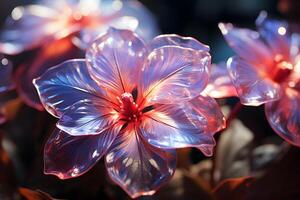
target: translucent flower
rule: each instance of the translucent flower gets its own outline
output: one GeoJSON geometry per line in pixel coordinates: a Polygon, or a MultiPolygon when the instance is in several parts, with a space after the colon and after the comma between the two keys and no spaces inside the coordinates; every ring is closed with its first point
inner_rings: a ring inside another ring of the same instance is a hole
{"type": "Polygon", "coordinates": [[[47,111],[59,119],[56,129],[45,145],[45,173],[55,175],[62,179],[75,177],[87,172],[103,155],[109,176],[113,181],[119,185],[132,197],[137,197],[141,195],[151,195],[164,183],[170,179],[176,167],[176,152],[174,148],[195,147],[201,150],[205,155],[210,156],[215,144],[213,137],[214,133],[225,127],[224,118],[215,100],[210,97],[198,95],[206,86],[209,76],[210,56],[208,47],[191,38],[186,38],[175,35],[164,35],[154,38],[148,46],[134,33],[128,30],[121,30],[110,28],[108,32],[96,40],[86,52],[86,59],[80,59],[70,60],[50,69],[43,75],[34,81],[42,102],[47,111]]]}
{"type": "Polygon", "coordinates": [[[98,34],[103,32],[110,26],[123,29],[127,29],[138,32],[145,39],[151,39],[156,35],[157,29],[150,13],[138,2],[134,0],[125,1],[117,0],[42,0],[39,4],[16,7],[13,10],[10,17],[6,20],[6,25],[0,35],[0,52],[7,54],[17,54],[25,50],[28,50],[48,44],[56,40],[75,34],[73,40],[76,45],[85,48],[89,43],[93,41],[98,34]]]}
{"type": "Polygon", "coordinates": [[[230,24],[219,23],[219,26],[230,47],[237,53],[237,56],[230,58],[227,63],[229,74],[240,98],[242,104],[246,105],[255,106],[265,104],[265,110],[268,121],[274,130],[283,138],[290,143],[295,145],[300,146],[300,90],[299,84],[300,78],[300,65],[299,58],[300,36],[296,33],[291,32],[290,28],[286,22],[269,19],[267,19],[267,13],[262,11],[256,22],[259,31],[255,31],[243,28],[237,28],[230,24]]]}
{"type": "Polygon", "coordinates": [[[0,83],[0,123],[2,123],[6,121],[5,116],[3,113],[2,104],[5,103],[6,99],[5,93],[15,88],[13,87],[15,86],[12,80],[11,76],[13,69],[12,63],[6,58],[4,56],[0,55],[0,78],[1,76],[0,83]]]}

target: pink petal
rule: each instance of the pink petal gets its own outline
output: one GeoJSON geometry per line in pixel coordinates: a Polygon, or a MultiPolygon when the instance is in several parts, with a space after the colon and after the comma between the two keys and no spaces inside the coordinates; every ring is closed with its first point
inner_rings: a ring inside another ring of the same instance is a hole
{"type": "Polygon", "coordinates": [[[107,33],[98,38],[86,52],[86,58],[90,63],[89,67],[91,74],[95,79],[102,87],[111,91],[117,95],[120,95],[125,92],[131,92],[137,82],[137,78],[142,65],[144,61],[146,50],[145,46],[142,40],[140,40],[136,34],[128,30],[118,30],[111,27],[107,32],[107,33]]]}
{"type": "Polygon", "coordinates": [[[267,118],[273,130],[277,132],[277,134],[291,144],[295,145],[300,147],[300,126],[299,128],[300,120],[300,115],[299,111],[300,107],[300,100],[299,89],[286,88],[283,95],[278,101],[270,102],[265,105],[265,110],[267,118]]]}
{"type": "Polygon", "coordinates": [[[267,43],[271,48],[271,52],[272,51],[274,55],[279,54],[283,56],[283,57],[287,59],[289,58],[290,48],[290,35],[288,32],[288,23],[284,21],[281,21],[267,18],[267,13],[264,11],[262,11],[256,21],[256,24],[258,28],[259,32],[262,37],[267,43]]]}
{"type": "Polygon", "coordinates": [[[243,59],[238,57],[234,57],[229,59],[227,63],[230,76],[237,91],[237,93],[240,98],[242,104],[246,105],[257,106],[263,104],[267,102],[278,100],[280,97],[280,86],[276,83],[269,79],[267,74],[264,74],[264,71],[254,67],[254,66],[243,59]]]}
{"type": "Polygon", "coordinates": [[[104,97],[103,90],[101,90],[97,84],[91,77],[87,69],[86,62],[84,59],[77,59],[75,60],[69,60],[55,67],[51,68],[45,73],[40,77],[33,81],[36,88],[39,94],[41,101],[48,112],[57,117],[59,117],[68,109],[75,103],[82,100],[101,101],[107,103],[104,105],[110,105],[110,101],[104,97]]]}
{"type": "Polygon", "coordinates": [[[119,130],[115,127],[110,128],[98,135],[80,136],[72,136],[56,128],[45,145],[44,152],[44,174],[52,174],[57,176],[61,179],[73,178],[81,175],[86,172],[92,167],[96,164],[96,163],[103,155],[108,149],[112,143],[116,136],[119,130]]]}
{"type": "MultiPolygon", "coordinates": [[[[199,96],[186,103],[178,104],[155,105],[154,110],[144,114],[145,116],[140,126],[143,136],[147,139],[149,143],[160,148],[176,148],[193,147],[206,148],[208,146],[212,147],[216,144],[213,138],[214,133],[224,128],[225,124],[224,118],[215,100],[209,97],[199,96]]],[[[202,151],[207,155],[212,155],[206,151],[202,151]]]]}
{"type": "Polygon", "coordinates": [[[153,50],[149,55],[147,61],[143,68],[140,83],[140,89],[143,96],[148,102],[155,103],[177,103],[191,99],[199,95],[201,91],[205,88],[209,78],[209,71],[211,58],[209,52],[195,50],[174,46],[166,46],[153,50]]]}
{"type": "Polygon", "coordinates": [[[35,5],[24,6],[17,7],[12,11],[12,15],[7,19],[4,30],[0,34],[0,52],[7,54],[17,54],[25,50],[31,49],[41,45],[49,40],[53,39],[53,35],[63,28],[65,26],[59,24],[58,21],[60,14],[54,10],[50,8],[43,6],[35,5]]]}
{"type": "Polygon", "coordinates": [[[58,122],[57,127],[62,130],[73,136],[88,135],[99,134],[116,123],[117,117],[113,117],[117,114],[112,107],[107,106],[107,104],[100,99],[92,101],[88,99],[86,99],[78,102],[73,105],[66,110],[58,122]]]}
{"type": "Polygon", "coordinates": [[[78,49],[74,47],[69,37],[64,39],[56,41],[50,44],[45,46],[39,50],[37,54],[31,59],[19,66],[15,74],[15,80],[18,92],[23,101],[28,105],[39,110],[43,110],[44,109],[40,101],[39,97],[33,84],[30,84],[34,78],[41,76],[47,70],[51,67],[59,64],[64,61],[75,57],[79,57],[80,53],[78,49]]]}
{"type": "Polygon", "coordinates": [[[212,65],[212,68],[209,82],[204,91],[203,92],[211,97],[216,98],[224,98],[228,97],[237,96],[236,90],[231,81],[228,70],[227,69],[226,63],[218,63],[220,64],[212,65]]]}
{"type": "Polygon", "coordinates": [[[176,150],[161,150],[148,144],[141,135],[138,129],[137,130],[133,127],[127,127],[124,131],[119,134],[116,138],[105,158],[106,166],[110,177],[114,182],[120,186],[133,198],[143,195],[151,195],[166,182],[170,180],[176,168],[176,150]]]}
{"type": "Polygon", "coordinates": [[[0,83],[0,93],[13,89],[15,86],[13,81],[12,78],[13,67],[11,62],[6,58],[5,58],[0,55],[0,78],[1,76],[0,83]]]}
{"type": "Polygon", "coordinates": [[[270,65],[273,64],[273,56],[270,51],[268,47],[261,39],[258,32],[247,29],[234,27],[232,24],[228,23],[228,24],[221,23],[220,22],[219,27],[229,46],[241,57],[245,60],[251,63],[253,63],[257,65],[261,65],[261,67],[268,69],[268,66],[272,66],[270,65]]]}
{"type": "Polygon", "coordinates": [[[209,52],[210,49],[208,45],[203,44],[195,39],[191,37],[184,37],[174,34],[167,34],[165,35],[160,35],[156,37],[151,41],[150,45],[151,49],[154,49],[159,48],[165,46],[176,46],[194,49],[195,50],[200,50],[209,52]]]}

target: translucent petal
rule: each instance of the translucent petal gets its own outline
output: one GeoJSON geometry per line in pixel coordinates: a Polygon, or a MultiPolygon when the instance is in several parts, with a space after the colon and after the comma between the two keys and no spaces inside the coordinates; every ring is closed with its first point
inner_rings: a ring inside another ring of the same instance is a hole
{"type": "Polygon", "coordinates": [[[52,174],[57,176],[61,179],[73,178],[81,175],[89,170],[103,155],[108,149],[114,140],[118,132],[118,127],[112,127],[98,135],[80,136],[72,136],[56,128],[45,145],[44,152],[44,174],[52,174]]]}
{"type": "Polygon", "coordinates": [[[107,32],[107,33],[98,38],[92,45],[91,47],[87,49],[86,56],[87,60],[90,62],[89,68],[92,75],[98,83],[100,85],[104,88],[111,90],[114,94],[120,95],[125,92],[131,92],[137,81],[137,77],[143,63],[146,51],[144,43],[138,38],[136,34],[131,31],[127,30],[118,30],[111,27],[107,32]]]}
{"type": "Polygon", "coordinates": [[[11,16],[7,19],[4,30],[0,34],[0,52],[7,54],[16,54],[21,52],[41,45],[49,40],[53,39],[53,35],[63,28],[65,25],[62,20],[58,20],[61,15],[54,10],[50,8],[38,5],[31,5],[27,6],[20,6],[13,9],[11,16]]]}
{"type": "Polygon", "coordinates": [[[208,84],[203,92],[211,97],[216,98],[224,98],[228,97],[237,96],[236,90],[234,86],[233,85],[228,72],[227,67],[225,61],[221,63],[212,65],[212,71],[211,69],[210,79],[208,84]]]}
{"type": "Polygon", "coordinates": [[[290,35],[288,32],[288,23],[284,21],[281,21],[267,18],[267,13],[264,11],[262,11],[256,21],[256,24],[258,28],[259,32],[259,33],[271,48],[270,50],[272,51],[274,55],[279,54],[286,58],[287,59],[289,58],[290,48],[290,35]]]}
{"type": "MultiPolygon", "coordinates": [[[[199,147],[199,148],[208,146],[212,147],[216,144],[213,138],[213,134],[225,127],[225,123],[223,115],[215,100],[209,97],[199,96],[186,103],[178,104],[155,105],[154,110],[144,114],[146,116],[141,123],[140,128],[143,135],[149,143],[160,148],[172,148],[195,147],[199,147]]],[[[207,154],[207,151],[202,152],[207,154]]],[[[211,155],[212,152],[208,154],[211,155]]]]}
{"type": "Polygon", "coordinates": [[[29,59],[24,63],[20,66],[18,68],[15,74],[15,80],[18,93],[24,102],[28,105],[36,109],[40,110],[44,109],[41,103],[37,92],[32,82],[33,79],[38,77],[45,73],[49,68],[61,63],[69,59],[75,58],[80,56],[80,52],[74,46],[70,40],[70,38],[63,38],[65,39],[55,41],[50,44],[46,45],[40,49],[33,59],[29,59]]]}
{"type": "Polygon", "coordinates": [[[98,86],[96,82],[92,79],[87,69],[86,62],[84,59],[76,59],[74,60],[69,60],[55,67],[51,68],[45,73],[40,77],[33,81],[36,88],[39,94],[41,101],[48,112],[57,117],[59,117],[71,106],[75,103],[81,100],[101,101],[109,104],[110,106],[110,102],[108,99],[104,98],[102,90],[98,86]]]}
{"type": "Polygon", "coordinates": [[[258,32],[250,30],[251,29],[237,28],[232,25],[233,24],[228,23],[228,24],[221,23],[220,22],[219,27],[229,46],[241,57],[245,60],[264,68],[268,68],[273,62],[273,56],[268,47],[261,39],[258,32]]]}
{"type": "Polygon", "coordinates": [[[98,134],[104,131],[115,123],[116,125],[117,117],[116,111],[112,107],[108,107],[101,99],[99,101],[95,100],[93,101],[86,99],[76,103],[70,107],[64,113],[58,122],[57,127],[71,135],[77,136],[79,135],[83,135],[98,134]]]}
{"type": "Polygon", "coordinates": [[[272,101],[280,99],[280,86],[268,78],[268,74],[266,74],[253,66],[243,59],[238,57],[233,57],[228,60],[227,64],[230,76],[237,91],[237,93],[240,98],[242,104],[247,105],[256,106],[272,101]]]}
{"type": "Polygon", "coordinates": [[[191,37],[184,37],[174,34],[167,34],[165,35],[160,35],[156,37],[151,41],[150,45],[151,49],[154,49],[159,48],[165,46],[176,46],[194,49],[195,50],[200,50],[209,52],[210,49],[208,45],[203,44],[195,39],[191,37]]]}
{"type": "Polygon", "coordinates": [[[169,181],[176,168],[176,150],[161,150],[152,146],[145,141],[138,130],[133,127],[127,127],[124,131],[119,134],[116,138],[105,158],[106,165],[110,178],[119,185],[133,198],[143,195],[151,195],[166,182],[169,181]]]}
{"type": "Polygon", "coordinates": [[[299,89],[297,90],[290,88],[286,88],[283,95],[278,101],[270,102],[265,105],[265,110],[267,118],[271,126],[277,133],[280,136],[288,142],[292,144],[300,147],[300,126],[299,128],[300,120],[300,115],[299,111],[300,107],[300,98],[299,89]]]}
{"type": "Polygon", "coordinates": [[[0,78],[1,76],[0,83],[0,93],[3,92],[13,89],[15,85],[14,84],[12,78],[13,67],[11,62],[6,58],[5,58],[0,55],[0,78]]]}
{"type": "Polygon", "coordinates": [[[185,100],[189,100],[199,95],[201,91],[205,88],[209,78],[209,71],[211,58],[209,53],[204,51],[200,51],[174,46],[166,46],[154,50],[149,54],[148,58],[143,67],[141,76],[140,85],[141,93],[148,102],[155,103],[177,103],[185,100]]]}

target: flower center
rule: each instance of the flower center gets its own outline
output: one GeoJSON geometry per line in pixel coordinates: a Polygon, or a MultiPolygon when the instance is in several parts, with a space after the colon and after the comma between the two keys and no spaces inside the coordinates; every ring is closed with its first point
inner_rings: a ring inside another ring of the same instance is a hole
{"type": "Polygon", "coordinates": [[[119,109],[120,116],[120,120],[122,120],[128,122],[135,122],[139,121],[142,115],[142,111],[139,108],[138,104],[136,104],[134,99],[131,93],[126,92],[122,94],[120,98],[118,98],[120,105],[120,111],[119,109]]]}
{"type": "Polygon", "coordinates": [[[285,60],[280,56],[276,56],[275,59],[275,64],[274,69],[271,75],[274,82],[281,83],[287,80],[287,79],[290,75],[294,67],[293,66],[291,63],[285,60]]]}

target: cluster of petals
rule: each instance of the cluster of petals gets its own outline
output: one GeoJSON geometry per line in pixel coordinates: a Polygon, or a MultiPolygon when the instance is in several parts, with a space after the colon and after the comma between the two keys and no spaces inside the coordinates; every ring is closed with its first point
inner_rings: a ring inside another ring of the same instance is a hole
{"type": "Polygon", "coordinates": [[[42,103],[48,112],[60,119],[57,123],[57,128],[46,143],[44,154],[45,173],[55,175],[62,179],[76,177],[88,171],[103,156],[109,177],[132,197],[152,194],[173,176],[176,166],[176,148],[193,147],[197,148],[208,156],[212,155],[215,142],[212,135],[225,127],[224,117],[216,101],[208,96],[200,95],[208,83],[211,64],[211,58],[209,52],[209,47],[192,38],[175,35],[159,35],[146,45],[133,31],[110,28],[107,32],[94,41],[86,52],[86,58],[70,60],[50,69],[40,77],[34,80],[34,84],[37,89],[42,103]]]}
{"type": "Polygon", "coordinates": [[[219,27],[230,47],[238,54],[228,60],[227,65],[230,77],[242,104],[253,106],[265,105],[265,112],[269,123],[276,133],[291,144],[300,146],[300,111],[300,89],[299,85],[300,77],[300,35],[292,30],[293,27],[286,22],[267,18],[266,12],[261,12],[256,21],[257,31],[244,28],[238,28],[229,23],[220,23],[219,27]]]}

